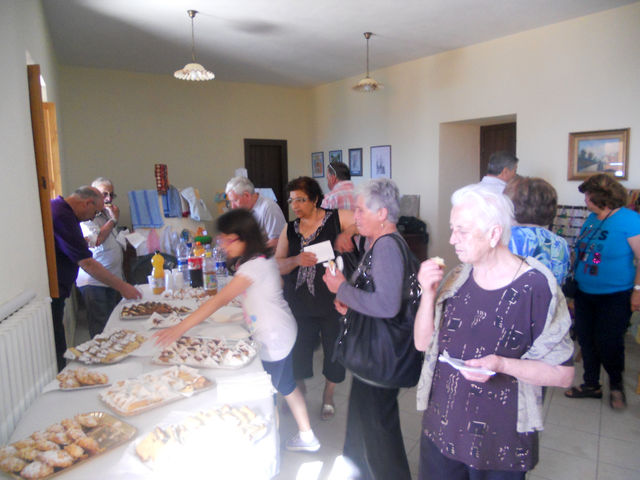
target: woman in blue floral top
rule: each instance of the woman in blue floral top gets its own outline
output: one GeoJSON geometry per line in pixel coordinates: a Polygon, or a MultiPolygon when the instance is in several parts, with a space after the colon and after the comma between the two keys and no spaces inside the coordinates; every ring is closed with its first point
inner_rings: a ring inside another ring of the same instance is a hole
{"type": "Polygon", "coordinates": [[[570,265],[570,254],[566,240],[545,228],[551,224],[555,215],[557,206],[557,194],[555,188],[545,180],[538,178],[522,177],[507,185],[504,192],[514,202],[516,225],[512,226],[509,250],[513,253],[525,257],[530,256],[535,258],[551,270],[559,285],[562,285],[569,271],[570,265]]]}

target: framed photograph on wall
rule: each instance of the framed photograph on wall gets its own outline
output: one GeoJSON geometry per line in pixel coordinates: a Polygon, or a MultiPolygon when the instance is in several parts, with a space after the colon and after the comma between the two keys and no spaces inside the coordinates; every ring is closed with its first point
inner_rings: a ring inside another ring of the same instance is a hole
{"type": "Polygon", "coordinates": [[[594,174],[605,173],[621,180],[628,180],[628,160],[629,128],[614,130],[583,132],[574,132],[569,134],[568,180],[583,180],[594,174]]]}
{"type": "Polygon", "coordinates": [[[351,176],[363,176],[363,170],[362,164],[363,149],[361,148],[351,148],[348,150],[349,160],[349,164],[350,172],[351,176]]]}
{"type": "Polygon", "coordinates": [[[381,146],[374,146],[370,147],[371,177],[372,178],[378,178],[382,177],[387,178],[391,178],[391,145],[383,145],[381,146]]]}
{"type": "Polygon", "coordinates": [[[332,150],[330,151],[329,152],[329,163],[336,161],[338,162],[342,162],[342,150],[332,150]]]}
{"type": "Polygon", "coordinates": [[[324,152],[313,152],[311,155],[311,163],[312,177],[317,178],[324,177],[324,152]]]}

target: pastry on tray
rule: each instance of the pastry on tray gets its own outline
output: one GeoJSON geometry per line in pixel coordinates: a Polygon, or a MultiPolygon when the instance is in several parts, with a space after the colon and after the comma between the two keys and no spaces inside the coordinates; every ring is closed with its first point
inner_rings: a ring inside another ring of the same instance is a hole
{"type": "Polygon", "coordinates": [[[144,318],[148,317],[154,313],[157,313],[161,315],[168,315],[172,313],[183,314],[191,313],[192,309],[185,306],[173,306],[163,302],[148,301],[148,302],[124,305],[121,312],[121,318],[125,319],[130,318],[144,318]]]}
{"type": "Polygon", "coordinates": [[[122,359],[138,348],[146,339],[146,337],[136,332],[129,330],[116,330],[109,333],[102,333],[95,336],[94,338],[75,347],[68,348],[64,355],[67,359],[80,361],[87,364],[100,363],[113,363],[122,359]]]}
{"type": "Polygon", "coordinates": [[[164,349],[154,357],[154,361],[161,364],[181,364],[199,367],[238,368],[247,364],[256,356],[256,350],[252,343],[243,340],[235,341],[227,341],[220,339],[211,339],[196,337],[182,337],[164,349]]]}

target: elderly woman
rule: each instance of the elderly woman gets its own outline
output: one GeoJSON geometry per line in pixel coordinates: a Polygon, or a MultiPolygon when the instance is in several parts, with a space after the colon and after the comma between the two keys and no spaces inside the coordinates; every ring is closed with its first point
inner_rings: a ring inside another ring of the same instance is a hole
{"type": "Polygon", "coordinates": [[[571,384],[574,373],[572,362],[573,347],[569,335],[570,319],[564,298],[552,273],[533,257],[519,258],[507,249],[513,217],[513,207],[509,199],[476,185],[470,185],[455,192],[452,197],[450,242],[462,264],[453,269],[444,280],[441,267],[431,259],[422,263],[418,278],[423,289],[420,308],[416,317],[414,336],[416,348],[427,351],[418,390],[418,408],[424,411],[421,444],[419,478],[482,479],[522,479],[538,462],[538,430],[542,429],[541,386],[565,386],[571,384]]]}
{"type": "MultiPolygon", "coordinates": [[[[355,221],[359,233],[367,238],[367,250],[358,269],[350,280],[354,283],[359,275],[367,275],[374,286],[374,291],[366,291],[351,285],[339,271],[334,276],[327,271],[323,277],[330,291],[336,293],[336,308],[343,314],[347,314],[347,308],[375,317],[393,318],[399,313],[402,306],[402,296],[405,263],[401,243],[408,247],[395,228],[399,217],[399,192],[395,184],[389,179],[374,179],[362,186],[356,202],[355,221]]],[[[399,480],[411,478],[401,432],[397,400],[398,388],[386,388],[354,374],[349,400],[346,435],[343,453],[359,470],[359,479],[399,480]]]]}
{"type": "Polygon", "coordinates": [[[551,270],[559,285],[563,284],[570,267],[570,257],[568,245],[565,239],[548,230],[556,214],[557,202],[557,194],[555,188],[546,181],[540,178],[520,177],[507,184],[504,193],[512,200],[515,210],[515,219],[517,224],[512,226],[509,250],[516,255],[534,257],[551,270]]]}
{"type": "Polygon", "coordinates": [[[275,257],[279,264],[280,272],[284,277],[284,295],[296,319],[298,326],[298,333],[293,352],[294,375],[301,390],[305,392],[304,378],[313,377],[313,352],[320,336],[324,352],[323,373],[326,379],[323,395],[321,414],[322,419],[327,420],[334,416],[335,408],[333,397],[336,384],[342,382],[345,377],[345,371],[341,364],[332,360],[334,345],[339,333],[339,315],[333,307],[334,296],[322,281],[323,267],[316,265],[317,259],[314,253],[304,251],[305,247],[323,242],[328,240],[339,249],[348,248],[350,241],[346,238],[356,232],[353,223],[353,213],[345,210],[326,210],[320,207],[323,199],[322,189],[314,179],[307,177],[300,177],[288,183],[289,203],[297,218],[287,224],[281,233],[277,246],[275,257]]]}
{"type": "Polygon", "coordinates": [[[582,353],[584,367],[583,384],[572,388],[564,394],[570,398],[602,398],[602,390],[599,382],[600,368],[604,367],[609,376],[610,392],[609,404],[614,409],[626,408],[626,399],[623,387],[622,373],[624,369],[624,335],[628,327],[632,310],[640,310],[640,261],[634,267],[634,257],[640,260],[640,216],[635,212],[624,207],[627,200],[627,192],[621,184],[609,175],[598,174],[589,178],[579,186],[579,191],[585,194],[585,202],[591,213],[583,225],[576,244],[575,278],[579,287],[575,299],[575,329],[582,353]]]}

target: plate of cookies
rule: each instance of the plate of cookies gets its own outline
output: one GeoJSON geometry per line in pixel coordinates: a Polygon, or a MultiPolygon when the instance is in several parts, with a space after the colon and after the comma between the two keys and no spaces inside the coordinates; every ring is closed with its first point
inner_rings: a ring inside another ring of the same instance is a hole
{"type": "Polygon", "coordinates": [[[35,432],[28,437],[0,447],[0,470],[17,479],[48,479],[64,472],[128,441],[136,434],[136,428],[105,412],[97,411],[77,415],[73,418],[66,418],[49,426],[44,430],[35,432]]]}
{"type": "Polygon", "coordinates": [[[98,388],[102,388],[110,385],[108,375],[102,371],[96,370],[90,370],[85,367],[80,367],[76,368],[67,368],[60,372],[56,377],[59,389],[65,391],[75,391],[85,389],[98,388]]]}

